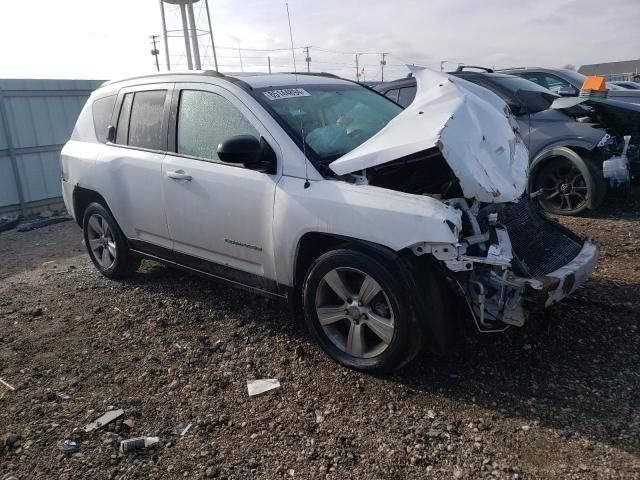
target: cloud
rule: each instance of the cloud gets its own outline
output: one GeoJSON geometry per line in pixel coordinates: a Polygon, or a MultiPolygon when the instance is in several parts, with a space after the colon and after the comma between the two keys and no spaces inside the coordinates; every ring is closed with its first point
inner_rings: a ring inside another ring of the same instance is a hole
{"type": "MultiPolygon", "coordinates": [[[[355,74],[355,52],[366,52],[359,59],[368,79],[380,78],[380,53],[387,52],[385,78],[406,74],[405,62],[438,67],[442,59],[446,67],[453,68],[458,63],[504,67],[519,65],[561,66],[568,63],[577,65],[636,58],[640,35],[636,20],[640,17],[640,0],[617,0],[614,8],[597,0],[454,0],[371,0],[364,2],[341,0],[288,0],[296,46],[310,45],[311,67],[315,70],[329,71],[353,78],[355,74]]],[[[50,1],[32,0],[28,2],[2,2],[0,9],[0,43],[11,46],[20,38],[20,48],[3,50],[3,76],[113,78],[152,69],[149,35],[161,33],[158,0],[111,0],[106,8],[97,9],[96,2],[81,0],[50,1]],[[26,23],[36,35],[24,35],[23,27],[26,23]]],[[[242,51],[245,70],[266,70],[268,55],[274,71],[292,69],[288,26],[284,2],[257,0],[210,0],[218,57],[223,71],[237,71],[240,67],[235,37],[239,38],[241,48],[280,48],[271,52],[252,50],[242,51]]],[[[305,67],[303,50],[296,50],[297,67],[305,67]]],[[[202,46],[208,63],[212,62],[211,49],[202,46]]],[[[171,53],[179,54],[179,40],[171,53]]]]}

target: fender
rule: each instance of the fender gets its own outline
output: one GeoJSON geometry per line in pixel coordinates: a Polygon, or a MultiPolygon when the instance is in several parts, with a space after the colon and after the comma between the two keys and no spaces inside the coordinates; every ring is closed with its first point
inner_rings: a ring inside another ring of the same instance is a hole
{"type": "Polygon", "coordinates": [[[597,147],[597,143],[584,138],[567,138],[563,139],[557,140],[543,146],[535,152],[530,151],[530,156],[531,160],[529,170],[532,171],[540,162],[540,157],[544,156],[547,152],[553,149],[565,147],[569,149],[574,148],[578,148],[590,151],[592,151],[597,147]]]}

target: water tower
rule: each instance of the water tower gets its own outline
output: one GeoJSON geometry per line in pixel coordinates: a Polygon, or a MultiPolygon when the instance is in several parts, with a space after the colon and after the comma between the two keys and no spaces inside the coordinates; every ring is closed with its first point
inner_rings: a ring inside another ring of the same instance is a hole
{"type": "Polygon", "coordinates": [[[190,70],[194,69],[198,70],[203,69],[203,65],[213,65],[218,70],[217,60],[212,30],[208,0],[159,0],[160,4],[167,71],[173,66],[185,66],[190,70]]]}

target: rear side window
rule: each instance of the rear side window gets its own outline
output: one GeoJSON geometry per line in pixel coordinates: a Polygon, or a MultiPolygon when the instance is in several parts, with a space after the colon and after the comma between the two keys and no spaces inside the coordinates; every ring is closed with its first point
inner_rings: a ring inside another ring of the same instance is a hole
{"type": "Polygon", "coordinates": [[[95,133],[98,140],[103,143],[106,143],[107,138],[107,128],[110,123],[117,95],[111,95],[98,99],[93,102],[92,109],[93,118],[95,133]]]}
{"type": "Polygon", "coordinates": [[[218,145],[231,137],[241,135],[251,135],[259,139],[259,133],[236,107],[225,98],[220,95],[205,91],[183,90],[181,94],[178,112],[177,145],[177,153],[212,160],[219,160],[217,153],[218,145]]]}
{"type": "Polygon", "coordinates": [[[411,104],[415,97],[417,88],[416,86],[411,86],[409,87],[401,88],[399,92],[397,103],[404,107],[406,107],[411,104]]]}
{"type": "Polygon", "coordinates": [[[164,114],[164,109],[166,90],[155,90],[153,91],[144,91],[126,94],[123,101],[119,116],[116,140],[117,144],[124,144],[136,147],[155,150],[165,150],[162,134],[162,122],[164,114]]]}

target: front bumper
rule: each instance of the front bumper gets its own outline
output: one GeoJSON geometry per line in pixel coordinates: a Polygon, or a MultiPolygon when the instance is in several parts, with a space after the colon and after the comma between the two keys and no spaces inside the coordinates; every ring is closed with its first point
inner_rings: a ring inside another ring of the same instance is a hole
{"type": "Polygon", "coordinates": [[[529,310],[537,310],[547,307],[571,294],[588,279],[596,268],[599,250],[595,244],[587,240],[576,258],[566,265],[547,275],[536,279],[525,280],[528,287],[523,296],[523,305],[529,310]]]}

